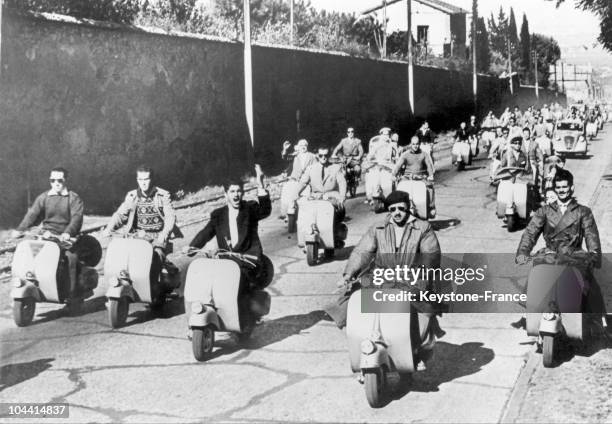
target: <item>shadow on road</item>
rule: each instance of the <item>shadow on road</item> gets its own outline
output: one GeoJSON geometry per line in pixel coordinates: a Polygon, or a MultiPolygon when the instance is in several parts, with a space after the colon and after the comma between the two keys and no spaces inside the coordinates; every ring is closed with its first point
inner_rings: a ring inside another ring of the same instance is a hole
{"type": "MultiPolygon", "coordinates": [[[[185,307],[183,299],[167,299],[165,305],[158,307],[145,306],[145,308],[131,313],[128,316],[128,320],[123,327],[128,327],[156,319],[169,319],[179,315],[183,315],[185,312],[185,307]]],[[[134,307],[134,304],[130,304],[130,307],[134,307]]]]}
{"type": "Polygon", "coordinates": [[[324,319],[325,311],[311,311],[307,314],[291,315],[268,321],[256,327],[253,333],[249,339],[243,342],[237,342],[234,337],[216,342],[216,346],[220,347],[212,353],[211,359],[225,355],[229,355],[242,349],[253,350],[260,349],[283,340],[294,335],[298,334],[302,331],[313,326],[320,321],[324,319]]]}
{"type": "Polygon", "coordinates": [[[461,220],[454,218],[450,218],[452,219],[433,220],[429,222],[434,230],[434,231],[438,231],[457,226],[461,223],[461,220]]]}
{"type": "Polygon", "coordinates": [[[37,316],[43,319],[35,319],[31,325],[36,325],[51,321],[65,317],[75,317],[82,316],[105,310],[106,296],[98,296],[85,301],[78,312],[71,314],[66,306],[62,308],[44,312],[37,316]]]}
{"type": "Polygon", "coordinates": [[[474,342],[466,343],[459,345],[443,342],[436,343],[433,359],[427,362],[427,370],[415,373],[412,378],[401,382],[397,387],[395,399],[399,399],[410,392],[438,392],[440,385],[468,375],[474,374],[480,371],[482,367],[489,363],[494,359],[495,355],[492,349],[484,348],[482,343],[474,342]]]}
{"type": "Polygon", "coordinates": [[[35,377],[51,367],[51,363],[55,358],[46,358],[44,359],[39,359],[34,361],[21,363],[4,365],[0,367],[0,392],[7,388],[21,383],[35,377]]]}

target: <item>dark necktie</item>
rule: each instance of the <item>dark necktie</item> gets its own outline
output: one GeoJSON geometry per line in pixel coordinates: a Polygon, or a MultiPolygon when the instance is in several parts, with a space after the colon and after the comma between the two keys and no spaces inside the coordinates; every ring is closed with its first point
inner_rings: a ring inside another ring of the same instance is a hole
{"type": "Polygon", "coordinates": [[[321,173],[321,178],[322,182],[324,181],[325,173],[325,166],[322,166],[321,173]]]}

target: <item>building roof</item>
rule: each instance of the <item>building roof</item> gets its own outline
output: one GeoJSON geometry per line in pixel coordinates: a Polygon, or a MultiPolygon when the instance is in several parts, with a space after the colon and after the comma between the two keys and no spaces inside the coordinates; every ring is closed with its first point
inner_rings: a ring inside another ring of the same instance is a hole
{"type": "Polygon", "coordinates": [[[467,14],[467,11],[459,7],[443,1],[439,0],[415,0],[417,2],[435,9],[447,14],[453,15],[454,14],[467,14]]]}
{"type": "MultiPolygon", "coordinates": [[[[413,0],[419,3],[432,8],[446,14],[452,15],[461,14],[467,14],[468,11],[459,7],[445,2],[440,0],[413,0]]],[[[382,3],[378,6],[372,7],[368,9],[361,12],[361,15],[369,14],[370,13],[383,8],[385,3],[382,3]]],[[[397,3],[404,0],[386,0],[387,7],[392,4],[397,3]]]]}

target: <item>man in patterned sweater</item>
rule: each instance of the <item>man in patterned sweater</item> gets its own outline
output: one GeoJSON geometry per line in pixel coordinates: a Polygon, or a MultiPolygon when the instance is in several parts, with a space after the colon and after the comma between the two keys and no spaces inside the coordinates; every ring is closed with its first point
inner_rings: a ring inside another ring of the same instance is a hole
{"type": "Polygon", "coordinates": [[[136,169],[138,189],[128,192],[123,203],[113,215],[102,235],[108,237],[111,231],[125,223],[124,229],[125,233],[137,233],[138,237],[152,242],[155,254],[160,261],[154,261],[153,267],[161,267],[160,272],[174,274],[179,270],[165,258],[169,246],[170,236],[181,237],[180,231],[176,225],[176,216],[171,203],[171,197],[169,192],[151,184],[153,173],[150,167],[141,166],[136,169]]]}

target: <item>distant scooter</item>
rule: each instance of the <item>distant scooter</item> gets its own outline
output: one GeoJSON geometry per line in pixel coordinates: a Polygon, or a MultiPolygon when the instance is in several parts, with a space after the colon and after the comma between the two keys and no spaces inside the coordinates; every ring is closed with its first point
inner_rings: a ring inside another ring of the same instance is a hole
{"type": "Polygon", "coordinates": [[[297,201],[300,197],[308,197],[310,194],[310,187],[308,186],[304,189],[301,195],[297,192],[300,186],[299,182],[293,179],[289,179],[283,185],[281,193],[281,210],[286,211],[287,221],[287,228],[289,233],[295,233],[297,230],[297,226],[298,206],[297,201]]]}
{"type": "Polygon", "coordinates": [[[426,174],[404,174],[398,181],[397,190],[405,192],[409,194],[411,202],[414,208],[414,213],[418,218],[426,220],[435,218],[436,212],[434,196],[433,181],[428,181],[426,174]]]}
{"type": "Polygon", "coordinates": [[[534,209],[533,193],[531,192],[533,189],[531,176],[522,179],[518,176],[524,172],[524,168],[508,167],[500,168],[494,178],[494,181],[500,181],[497,190],[497,217],[506,221],[508,231],[512,232],[516,230],[520,220],[527,220],[534,209]]]}
{"type": "Polygon", "coordinates": [[[397,373],[403,378],[415,372],[416,364],[420,361],[418,354],[419,348],[427,339],[432,348],[436,338],[428,331],[432,319],[430,315],[417,312],[412,305],[408,305],[410,312],[398,313],[362,313],[362,297],[365,291],[360,289],[354,292],[351,296],[348,303],[346,332],[348,341],[351,368],[354,373],[361,373],[360,382],[363,382],[367,401],[372,408],[378,408],[384,405],[390,393],[389,373],[397,373]]]}
{"type": "Polygon", "coordinates": [[[451,154],[453,162],[457,164],[457,170],[461,171],[465,170],[465,166],[471,165],[472,159],[472,155],[470,143],[467,141],[457,141],[453,144],[451,154]]]}
{"type": "Polygon", "coordinates": [[[160,272],[155,276],[150,275],[154,259],[154,249],[150,241],[139,238],[137,234],[131,234],[124,237],[114,237],[108,245],[104,265],[104,274],[109,287],[106,293],[109,321],[112,328],[118,328],[124,325],[128,317],[130,303],[145,303],[154,308],[159,308],[165,304],[167,295],[172,291],[180,280],[179,274],[172,275],[162,272],[162,264],[158,264],[160,272]]]}
{"type": "Polygon", "coordinates": [[[274,269],[270,260],[264,256],[264,270],[261,279],[255,283],[256,288],[252,289],[250,295],[250,320],[241,326],[239,318],[239,288],[241,276],[240,267],[234,260],[252,264],[258,258],[254,256],[222,250],[209,252],[193,249],[190,254],[202,253],[204,257],[197,258],[191,262],[187,271],[184,295],[185,309],[189,313],[188,324],[191,334],[192,348],[195,359],[199,361],[205,361],[210,358],[215,340],[215,332],[230,332],[238,335],[240,340],[245,340],[249,338],[257,320],[270,312],[271,297],[264,289],[273,279],[274,269]]]}
{"type": "Polygon", "coordinates": [[[323,247],[325,257],[329,259],[334,257],[336,246],[345,240],[347,235],[348,229],[344,223],[340,223],[337,234],[334,233],[334,206],[331,199],[324,195],[322,199],[311,198],[299,201],[300,214],[298,220],[298,246],[305,248],[307,262],[309,266],[317,265],[319,258],[319,249],[323,247]]]}
{"type": "MultiPolygon", "coordinates": [[[[33,320],[35,314],[36,302],[67,303],[71,314],[77,313],[84,299],[93,296],[93,290],[98,286],[98,274],[95,268],[101,258],[101,248],[86,258],[81,258],[77,266],[77,286],[72,298],[70,292],[69,263],[64,253],[78,242],[74,237],[67,241],[62,241],[54,235],[46,231],[43,235],[31,233],[25,236],[33,238],[21,241],[17,246],[13,258],[11,271],[13,287],[10,294],[13,301],[13,316],[15,324],[20,327],[29,325],[33,320]]],[[[93,244],[100,247],[92,236],[81,236],[93,239],[93,244]]]]}
{"type": "Polygon", "coordinates": [[[363,165],[367,173],[365,177],[366,193],[370,194],[374,203],[374,212],[379,213],[384,212],[384,200],[394,189],[393,165],[389,163],[379,163],[375,161],[371,162],[367,162],[363,165]]]}

